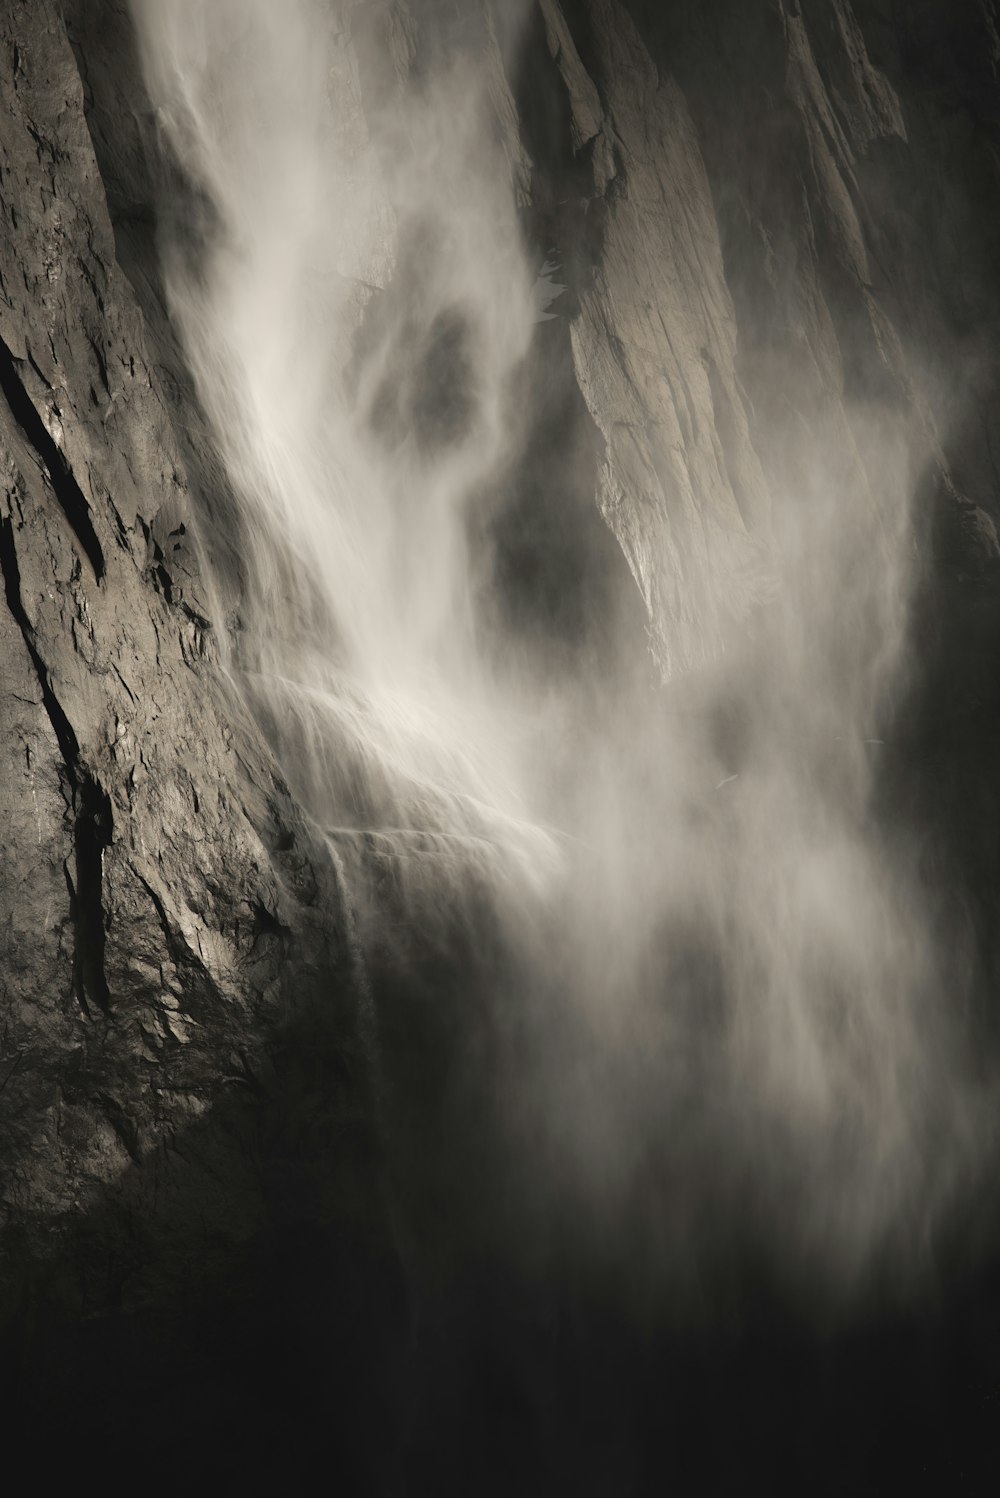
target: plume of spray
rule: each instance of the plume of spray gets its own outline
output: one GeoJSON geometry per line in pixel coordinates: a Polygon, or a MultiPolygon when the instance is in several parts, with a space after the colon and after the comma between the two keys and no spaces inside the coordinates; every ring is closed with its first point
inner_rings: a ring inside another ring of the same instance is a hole
{"type": "Polygon", "coordinates": [[[600,1212],[615,1214],[638,1189],[658,1198],[655,1255],[683,1258],[713,1201],[734,1197],[826,1265],[852,1267],[895,1231],[925,1230],[967,1163],[978,1126],[942,1001],[942,971],[910,872],[876,833],[870,807],[881,705],[901,666],[913,569],[909,506],[915,457],[892,430],[844,424],[845,459],[817,450],[773,502],[774,597],[720,665],[678,694],[652,690],[611,653],[600,682],[549,679],[545,657],[485,644],[477,607],[485,564],[471,546],[469,518],[521,439],[510,397],[538,323],[534,270],[523,248],[517,210],[517,168],[494,122],[507,106],[488,52],[455,49],[406,81],[407,28],[389,27],[397,70],[380,101],[362,93],[345,6],[306,0],[133,0],[148,87],[169,149],[211,209],[211,231],[195,265],[169,234],[163,250],[171,312],[240,507],[248,625],[227,645],[229,666],[272,736],[291,782],[363,887],[369,931],[389,922],[370,869],[388,869],[410,923],[461,905],[470,884],[491,891],[520,948],[519,982],[539,1018],[521,1123],[549,1140],[546,1168],[574,1174],[600,1212]]]}
{"type": "Polygon", "coordinates": [[[500,153],[488,140],[481,95],[460,65],[435,79],[434,95],[414,96],[403,120],[382,120],[389,143],[377,160],[362,117],[359,90],[337,7],[303,0],[278,8],[262,0],[172,0],[135,7],[149,87],[169,149],[210,208],[211,232],[195,275],[179,243],[165,244],[167,292],[206,414],[239,502],[248,623],[230,662],[286,750],[291,776],[320,820],[378,834],[426,833],[435,838],[502,841],[536,862],[545,840],[521,825],[517,779],[503,724],[476,669],[463,510],[502,452],[505,388],[531,337],[533,298],[500,153]],[[406,249],[396,266],[392,245],[406,249]]]}
{"type": "Polygon", "coordinates": [[[724,661],[655,711],[629,708],[599,746],[568,819],[593,853],[574,873],[571,958],[558,979],[587,1011],[586,1037],[567,1068],[567,1152],[598,1186],[604,1214],[630,1224],[625,1193],[661,1191],[655,1251],[684,1274],[692,1269],[691,1243],[725,1233],[716,1212],[738,1210],[743,1230],[843,1285],[870,1266],[875,1249],[888,1249],[914,1271],[927,1269],[934,1226],[983,1144],[981,1105],[967,1081],[953,1009],[959,996],[930,934],[929,911],[905,848],[892,847],[877,826],[873,795],[885,702],[902,666],[913,560],[910,531],[911,459],[886,429],[871,435],[880,457],[880,492],[873,496],[856,453],[841,484],[817,463],[812,491],[775,496],[776,595],[724,661]]]}

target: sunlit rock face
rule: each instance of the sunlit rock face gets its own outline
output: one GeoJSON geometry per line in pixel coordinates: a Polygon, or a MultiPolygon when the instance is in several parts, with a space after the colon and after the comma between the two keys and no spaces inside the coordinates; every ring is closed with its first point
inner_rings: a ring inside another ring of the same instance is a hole
{"type": "Polygon", "coordinates": [[[0,1072],[5,1370],[23,1418],[173,1473],[274,1485],[306,1480],[318,1456],[356,1492],[728,1492],[747,1479],[798,1492],[818,1441],[833,1492],[939,1466],[983,1438],[994,1216],[996,791],[998,200],[996,7],[833,0],[484,0],[24,2],[0,20],[0,519],[3,777],[0,1072]],[[966,1403],[942,1373],[915,1378],[913,1346],[937,1369],[962,1361],[966,1403]],[[79,1400],[97,1373],[106,1412],[79,1400]],[[721,1407],[735,1439],[707,1439],[721,1407]]]}

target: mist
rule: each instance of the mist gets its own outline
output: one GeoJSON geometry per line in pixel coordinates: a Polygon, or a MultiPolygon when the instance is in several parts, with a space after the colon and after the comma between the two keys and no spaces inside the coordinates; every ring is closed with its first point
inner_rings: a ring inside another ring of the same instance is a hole
{"type": "MultiPolygon", "coordinates": [[[[393,14],[310,0],[132,0],[157,131],[188,185],[164,182],[160,242],[170,311],[238,508],[237,538],[202,537],[224,664],[269,736],[283,773],[328,842],[354,906],[362,961],[393,979],[374,991],[380,1026],[411,965],[469,967],[471,1004],[518,1017],[516,1057],[489,1100],[530,1189],[564,1191],[584,1230],[604,1237],[640,1276],[670,1285],[738,1226],[785,1268],[843,1290],[885,1261],[914,1281],[933,1264],[936,1228],[975,1183],[989,1143],[989,1087],[976,1077],[964,1023],[963,954],[920,876],[917,851],[880,817],[877,790],[894,716],[909,681],[911,613],[920,575],[913,502],[931,447],[875,400],[852,407],[836,437],[790,432],[785,470],[766,474],[766,513],[739,516],[687,551],[683,524],[633,535],[603,508],[617,545],[601,647],[569,650],[543,607],[515,620],[497,538],[517,506],[532,418],[519,397],[561,311],[548,284],[560,269],[525,230],[526,157],[517,143],[512,89],[528,6],[469,7],[460,25],[428,8],[420,39],[393,14]],[[753,555],[753,583],[736,599],[733,554],[753,555]],[[226,540],[240,559],[241,577],[225,576],[226,540]]],[[[558,443],[535,471],[540,485],[577,480],[558,443]]],[[[592,475],[579,474],[582,499],[599,525],[592,475]]],[[[765,373],[750,400],[770,410],[765,373]]]]}

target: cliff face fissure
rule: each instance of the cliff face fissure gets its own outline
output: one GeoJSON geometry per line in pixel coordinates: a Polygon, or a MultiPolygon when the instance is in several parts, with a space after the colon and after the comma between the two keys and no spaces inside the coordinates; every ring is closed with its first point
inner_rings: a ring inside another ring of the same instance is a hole
{"type": "Polygon", "coordinates": [[[78,738],[52,687],[51,676],[37,646],[35,633],[24,607],[12,518],[0,516],[0,560],[8,609],[19,628],[38,680],[43,704],[59,747],[70,793],[73,828],[75,879],[66,865],[65,870],[74,936],[73,989],[84,1014],[91,1015],[91,1003],[107,1015],[111,1000],[104,966],[105,914],[103,895],[103,854],[111,840],[113,820],[109,797],[81,762],[78,738]]]}
{"type": "Polygon", "coordinates": [[[76,880],[71,906],[75,935],[74,966],[74,989],[83,1008],[90,999],[105,1015],[110,1012],[111,998],[105,970],[106,918],[103,896],[103,863],[105,850],[111,843],[113,822],[110,799],[93,777],[82,769],[77,762],[77,774],[74,837],[76,880]]]}
{"type": "Polygon", "coordinates": [[[105,574],[105,561],[102,549],[91,519],[89,505],[66,459],[47,430],[17,372],[17,361],[5,343],[0,338],[0,386],[16,423],[41,460],[60,506],[93,570],[95,580],[100,584],[105,574]]]}

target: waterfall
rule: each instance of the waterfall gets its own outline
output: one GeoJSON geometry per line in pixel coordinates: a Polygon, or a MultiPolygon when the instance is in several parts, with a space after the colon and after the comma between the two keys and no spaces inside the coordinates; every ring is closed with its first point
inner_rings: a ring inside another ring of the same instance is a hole
{"type": "Polygon", "coordinates": [[[553,671],[545,638],[505,635],[489,535],[525,440],[516,395],[543,325],[548,245],[530,250],[521,221],[525,171],[502,124],[513,109],[506,80],[519,7],[468,8],[468,25],[434,30],[422,53],[400,11],[300,0],[132,0],[162,151],[180,170],[166,176],[160,223],[169,308],[238,509],[239,621],[221,635],[225,664],[268,732],[285,775],[343,863],[361,907],[362,941],[447,943],[490,910],[515,960],[496,983],[513,985],[532,1019],[514,1132],[538,1141],[545,1171],[574,1180],[591,1213],[613,1217],[644,1195],[664,1262],[684,1261],[716,1207],[752,1216],[774,1247],[848,1274],[886,1243],[911,1255],[972,1166],[981,1104],[965,1073],[948,968],[912,858],[882,831],[872,800],[888,712],[904,672],[915,574],[911,502],[921,454],[875,413],[856,413],[838,454],[819,442],[774,485],[760,535],[770,580],[753,618],[734,624],[711,666],[654,685],[635,665],[633,640],[624,638],[581,671],[553,671]]]}

